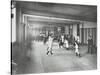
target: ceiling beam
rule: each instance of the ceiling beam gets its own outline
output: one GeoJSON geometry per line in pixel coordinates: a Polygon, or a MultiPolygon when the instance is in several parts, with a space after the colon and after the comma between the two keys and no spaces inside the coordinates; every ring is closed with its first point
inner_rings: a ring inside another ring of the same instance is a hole
{"type": "Polygon", "coordinates": [[[98,20],[95,18],[91,18],[84,16],[78,16],[72,15],[64,14],[53,12],[46,11],[42,10],[44,11],[30,9],[22,8],[22,13],[24,14],[37,15],[41,16],[54,17],[59,18],[70,19],[75,20],[88,21],[96,22],[98,20]]]}
{"type": "Polygon", "coordinates": [[[53,25],[61,25],[59,26],[64,25],[66,26],[67,25],[80,24],[80,22],[76,22],[66,23],[61,23],[53,22],[41,21],[28,21],[29,24],[33,24],[37,23],[40,24],[53,25]]]}

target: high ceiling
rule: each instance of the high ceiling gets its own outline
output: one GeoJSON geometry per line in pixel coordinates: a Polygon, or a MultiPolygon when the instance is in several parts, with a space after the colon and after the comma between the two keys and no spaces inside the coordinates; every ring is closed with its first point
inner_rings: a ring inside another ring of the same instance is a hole
{"type": "MultiPolygon", "coordinates": [[[[81,5],[64,4],[51,3],[35,2],[25,2],[21,1],[23,2],[19,1],[21,2],[17,2],[17,6],[20,6],[22,10],[22,11],[24,14],[35,15],[48,17],[52,17],[66,19],[78,20],[85,21],[91,21],[96,22],[97,20],[97,6],[81,5]]],[[[43,21],[50,22],[55,22],[60,23],[58,22],[63,23],[72,23],[76,21],[72,21],[62,20],[64,21],[60,20],[56,20],[44,18],[37,17],[39,18],[33,17],[28,17],[28,20],[31,21],[36,21],[45,22],[43,21]]]]}

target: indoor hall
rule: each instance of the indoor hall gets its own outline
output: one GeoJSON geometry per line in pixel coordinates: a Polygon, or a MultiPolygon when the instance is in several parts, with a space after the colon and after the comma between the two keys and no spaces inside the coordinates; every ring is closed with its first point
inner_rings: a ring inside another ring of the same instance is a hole
{"type": "Polygon", "coordinates": [[[12,35],[11,48],[12,46],[11,53],[12,73],[21,74],[41,73],[58,72],[76,71],[91,70],[96,70],[97,68],[97,6],[85,5],[66,4],[54,3],[37,2],[19,1],[14,1],[14,0],[10,3],[12,4],[11,13],[11,22],[12,22],[11,26],[12,30],[12,35]],[[78,48],[75,47],[78,46],[78,48]],[[67,40],[67,44],[66,42],[67,40]]]}

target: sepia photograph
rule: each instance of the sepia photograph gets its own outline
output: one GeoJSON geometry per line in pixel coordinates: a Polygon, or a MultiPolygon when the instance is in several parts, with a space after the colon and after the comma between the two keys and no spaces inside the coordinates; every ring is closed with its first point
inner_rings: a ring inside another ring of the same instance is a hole
{"type": "Polygon", "coordinates": [[[89,5],[60,3],[45,2],[33,1],[25,1],[15,0],[11,0],[11,73],[12,75],[21,74],[33,74],[46,73],[65,72],[78,71],[97,70],[97,22],[97,6],[95,5],[89,5]]]}

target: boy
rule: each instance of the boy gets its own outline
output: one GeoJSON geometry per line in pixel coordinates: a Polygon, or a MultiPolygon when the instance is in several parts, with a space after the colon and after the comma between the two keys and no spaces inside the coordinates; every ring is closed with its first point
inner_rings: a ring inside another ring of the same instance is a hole
{"type": "Polygon", "coordinates": [[[52,54],[52,48],[53,40],[53,36],[49,35],[48,42],[47,53],[48,56],[48,53],[51,53],[52,56],[53,52],[52,54]]]}
{"type": "Polygon", "coordinates": [[[88,53],[91,53],[92,55],[92,52],[93,40],[91,36],[89,36],[88,43],[88,53]]]}
{"type": "Polygon", "coordinates": [[[79,47],[77,42],[75,41],[74,45],[75,47],[75,52],[76,56],[77,56],[81,57],[79,51],[79,47]]]}

